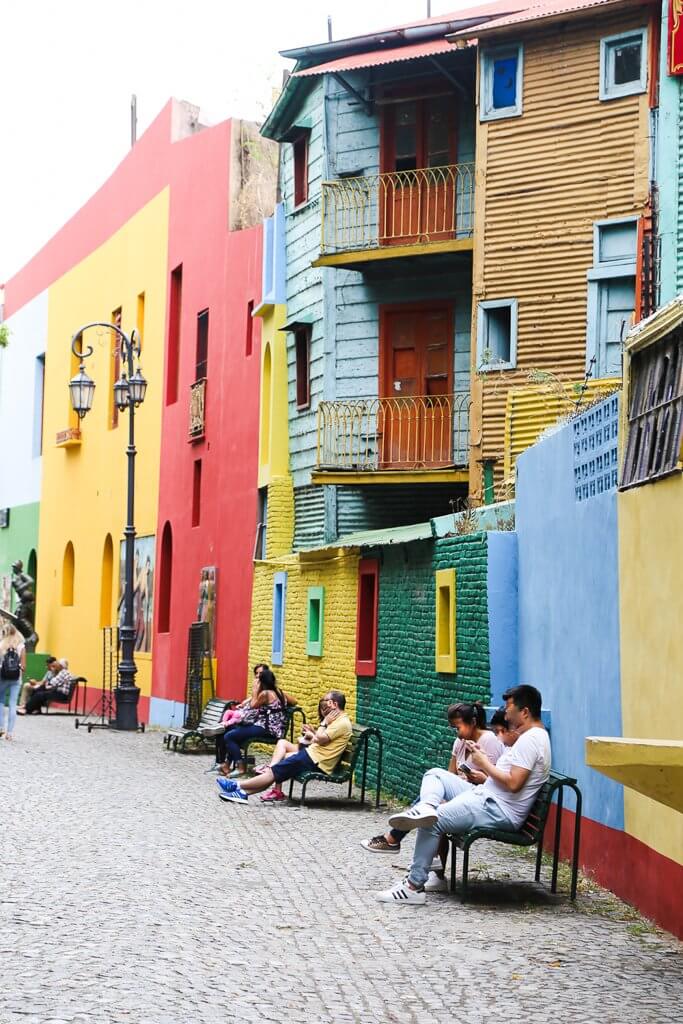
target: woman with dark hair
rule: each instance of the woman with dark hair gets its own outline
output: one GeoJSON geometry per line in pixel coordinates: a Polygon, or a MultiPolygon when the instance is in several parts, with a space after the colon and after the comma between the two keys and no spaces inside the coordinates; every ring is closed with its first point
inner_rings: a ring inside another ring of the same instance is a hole
{"type": "Polygon", "coordinates": [[[286,709],[288,705],[295,705],[296,701],[278,688],[275,676],[271,670],[262,665],[257,665],[254,672],[254,682],[250,699],[244,703],[242,717],[239,723],[228,728],[224,734],[217,741],[218,758],[221,762],[219,773],[235,777],[242,774],[246,771],[246,763],[242,750],[242,744],[247,740],[263,739],[272,741],[280,739],[284,736],[286,724],[286,709]]]}

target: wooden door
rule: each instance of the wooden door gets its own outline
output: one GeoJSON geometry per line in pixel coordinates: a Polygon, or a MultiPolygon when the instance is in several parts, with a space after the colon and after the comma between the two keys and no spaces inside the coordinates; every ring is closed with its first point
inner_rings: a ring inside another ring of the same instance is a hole
{"type": "Polygon", "coordinates": [[[448,169],[456,159],[455,103],[452,95],[445,95],[397,102],[386,109],[383,124],[382,165],[378,196],[380,244],[393,245],[446,239],[454,236],[456,192],[453,172],[448,169]]]}
{"type": "Polygon", "coordinates": [[[380,412],[378,416],[378,432],[380,436],[380,468],[432,468],[452,464],[452,377],[453,355],[453,311],[451,306],[414,306],[384,308],[381,315],[380,342],[381,349],[380,412]]]}
{"type": "Polygon", "coordinates": [[[620,376],[622,372],[622,358],[623,340],[632,323],[635,306],[635,277],[622,277],[600,282],[598,294],[598,324],[596,377],[620,376]]]}

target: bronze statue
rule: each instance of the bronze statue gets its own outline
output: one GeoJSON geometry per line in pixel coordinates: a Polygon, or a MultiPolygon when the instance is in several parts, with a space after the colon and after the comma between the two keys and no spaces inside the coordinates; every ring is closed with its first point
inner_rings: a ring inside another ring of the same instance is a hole
{"type": "Polygon", "coordinates": [[[23,572],[23,564],[21,560],[17,560],[12,566],[12,586],[17,596],[18,604],[14,614],[0,609],[0,615],[12,622],[15,627],[26,639],[26,649],[28,653],[33,653],[39,638],[34,629],[35,603],[34,580],[27,574],[23,572]]]}

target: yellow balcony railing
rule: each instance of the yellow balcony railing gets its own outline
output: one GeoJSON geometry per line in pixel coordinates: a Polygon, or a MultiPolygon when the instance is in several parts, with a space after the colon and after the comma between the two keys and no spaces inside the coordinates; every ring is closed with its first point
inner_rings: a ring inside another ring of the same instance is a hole
{"type": "Polygon", "coordinates": [[[419,244],[471,237],[473,232],[474,212],[474,164],[466,163],[326,181],[322,185],[322,254],[377,248],[382,246],[419,244]]]}
{"type": "Polygon", "coordinates": [[[468,463],[470,394],[455,395],[390,397],[321,402],[318,407],[317,434],[317,469],[322,470],[345,470],[354,471],[409,470],[463,466],[468,463]]]}
{"type": "Polygon", "coordinates": [[[204,436],[205,430],[205,411],[206,389],[206,378],[201,378],[190,386],[189,429],[189,440],[199,440],[204,436]]]}

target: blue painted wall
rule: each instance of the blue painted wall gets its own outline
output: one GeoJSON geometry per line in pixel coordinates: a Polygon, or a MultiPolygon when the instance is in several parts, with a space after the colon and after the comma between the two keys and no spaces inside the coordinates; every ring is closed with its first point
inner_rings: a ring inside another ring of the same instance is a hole
{"type": "Polygon", "coordinates": [[[543,694],[544,704],[552,713],[553,764],[558,770],[577,777],[584,797],[584,813],[593,820],[615,828],[624,828],[623,788],[584,764],[584,738],[589,735],[621,735],[617,513],[615,489],[580,502],[575,499],[573,432],[571,423],[524,452],[517,461],[516,516],[519,568],[519,680],[535,684],[543,694]]]}
{"type": "Polygon", "coordinates": [[[185,706],[184,702],[174,701],[156,697],[151,697],[149,703],[149,725],[178,728],[182,727],[185,715],[185,706]]]}
{"type": "MultiPolygon", "coordinates": [[[[681,235],[681,217],[683,213],[683,197],[680,180],[680,126],[683,113],[683,79],[667,75],[667,48],[664,44],[661,48],[660,62],[659,105],[657,130],[656,177],[659,193],[660,281],[660,305],[668,302],[683,290],[683,239],[681,235]]],[[[662,41],[668,39],[668,4],[664,3],[662,7],[662,41]]]]}
{"type": "Polygon", "coordinates": [[[487,535],[488,541],[488,554],[487,577],[491,703],[499,707],[502,703],[502,694],[510,687],[524,681],[519,675],[518,654],[518,554],[517,535],[513,532],[488,531],[487,535]]]}

